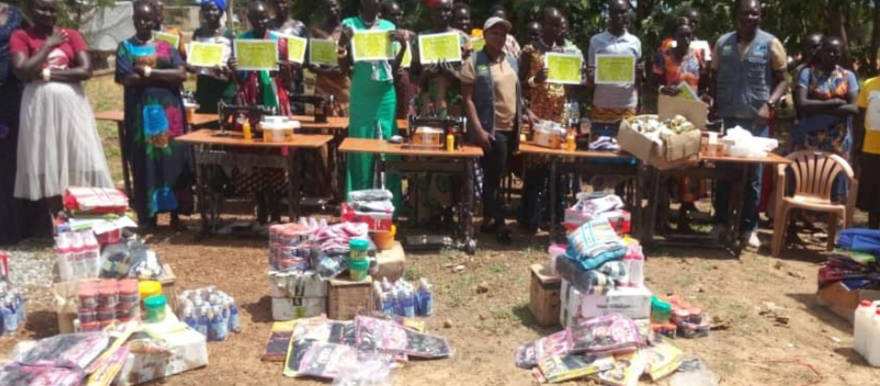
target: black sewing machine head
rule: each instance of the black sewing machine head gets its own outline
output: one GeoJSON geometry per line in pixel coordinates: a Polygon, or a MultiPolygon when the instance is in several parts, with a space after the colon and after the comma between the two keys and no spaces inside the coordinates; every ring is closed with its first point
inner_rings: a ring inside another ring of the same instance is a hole
{"type": "Polygon", "coordinates": [[[310,95],[294,94],[292,92],[289,96],[289,101],[293,111],[301,111],[305,109],[296,108],[300,105],[312,105],[314,108],[314,117],[316,123],[325,123],[330,112],[330,105],[334,103],[335,97],[331,95],[329,96],[310,95]]]}
{"type": "Polygon", "coordinates": [[[450,117],[444,118],[420,116],[410,116],[409,123],[408,137],[412,138],[416,131],[420,127],[429,127],[441,129],[445,135],[451,134],[457,136],[462,135],[466,129],[466,118],[462,117],[450,117]]]}
{"type": "Polygon", "coordinates": [[[241,126],[245,120],[249,121],[252,128],[256,131],[255,129],[264,116],[273,114],[272,110],[266,107],[262,106],[229,105],[221,101],[218,106],[219,110],[220,126],[222,130],[241,130],[241,126]]]}

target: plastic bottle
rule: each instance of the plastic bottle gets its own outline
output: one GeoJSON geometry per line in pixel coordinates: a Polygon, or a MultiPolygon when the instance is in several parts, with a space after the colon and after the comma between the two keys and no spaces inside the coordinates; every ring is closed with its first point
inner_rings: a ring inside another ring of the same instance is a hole
{"type": "Polygon", "coordinates": [[[199,316],[197,319],[197,323],[196,330],[210,340],[209,327],[210,321],[208,317],[208,307],[201,307],[199,310],[199,316]]]}
{"type": "Polygon", "coordinates": [[[73,279],[74,273],[71,254],[72,248],[68,231],[60,234],[56,240],[56,253],[59,269],[59,274],[62,281],[69,281],[73,279]]]}
{"type": "Polygon", "coordinates": [[[453,152],[455,148],[455,138],[453,134],[447,134],[446,139],[446,151],[449,152],[453,152]]]}
{"type": "Polygon", "coordinates": [[[405,313],[405,303],[406,301],[404,291],[400,288],[394,288],[393,292],[395,300],[394,314],[398,316],[403,316],[405,313]]]}
{"type": "Polygon", "coordinates": [[[229,331],[234,332],[241,332],[240,319],[239,311],[232,298],[229,298],[228,309],[229,307],[229,331]]]}
{"type": "Polygon", "coordinates": [[[70,280],[85,278],[85,270],[83,266],[84,252],[84,244],[80,233],[76,232],[70,234],[70,240],[71,244],[70,249],[71,256],[70,258],[72,269],[72,276],[70,280]]]}
{"type": "Polygon", "coordinates": [[[246,141],[250,141],[253,139],[252,134],[251,126],[249,121],[245,121],[242,126],[243,138],[246,141]]]}
{"type": "Polygon", "coordinates": [[[413,293],[408,289],[403,291],[404,297],[404,316],[410,318],[415,318],[415,306],[413,293]]]}
{"type": "Polygon", "coordinates": [[[870,329],[870,322],[872,317],[876,311],[874,305],[868,300],[863,300],[856,309],[854,319],[854,348],[857,353],[864,357],[868,356],[866,352],[868,332],[870,329]]]}
{"type": "Polygon", "coordinates": [[[10,333],[18,330],[18,319],[15,313],[11,303],[3,301],[0,307],[0,314],[2,317],[5,332],[10,333]]]}
{"type": "Polygon", "coordinates": [[[576,140],[575,136],[573,132],[569,132],[566,137],[566,150],[570,152],[572,152],[576,150],[576,140]]]}
{"type": "Polygon", "coordinates": [[[210,328],[213,335],[213,341],[226,341],[228,334],[228,321],[223,318],[223,306],[214,306],[212,309],[211,326],[210,328]]]}
{"type": "Polygon", "coordinates": [[[374,310],[379,311],[384,310],[384,304],[382,286],[380,282],[374,280],[373,285],[373,292],[374,306],[374,310]]]}
{"type": "Polygon", "coordinates": [[[388,292],[382,293],[383,307],[382,311],[384,315],[390,316],[394,316],[395,302],[396,304],[394,297],[388,292]]]}
{"type": "Polygon", "coordinates": [[[386,278],[388,277],[383,277],[382,282],[382,287],[385,292],[387,292],[391,290],[392,289],[392,285],[388,279],[386,278]]]}
{"type": "Polygon", "coordinates": [[[88,277],[97,277],[100,272],[101,262],[100,244],[98,242],[92,231],[83,232],[83,242],[84,240],[83,250],[84,254],[82,264],[83,262],[84,274],[88,277]]]}
{"type": "Polygon", "coordinates": [[[627,267],[628,281],[627,286],[641,288],[644,284],[644,255],[641,246],[636,244],[630,244],[627,252],[623,259],[627,267]]]}
{"type": "Polygon", "coordinates": [[[419,297],[421,305],[421,311],[420,316],[431,316],[433,313],[434,302],[433,299],[433,285],[429,282],[427,278],[421,278],[419,291],[420,293],[419,297]]]}
{"type": "Polygon", "coordinates": [[[185,307],[182,312],[182,314],[184,321],[187,325],[195,330],[197,330],[197,321],[195,317],[194,318],[193,309],[190,307],[185,307]]]}
{"type": "Polygon", "coordinates": [[[870,321],[870,328],[865,338],[866,348],[866,353],[865,358],[869,364],[874,367],[880,367],[880,308],[875,313],[870,321]]]}

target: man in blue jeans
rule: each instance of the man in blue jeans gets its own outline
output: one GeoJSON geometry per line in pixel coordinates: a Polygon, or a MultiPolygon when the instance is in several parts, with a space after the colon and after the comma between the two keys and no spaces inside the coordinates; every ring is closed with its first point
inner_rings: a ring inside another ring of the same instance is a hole
{"type": "MultiPolygon", "coordinates": [[[[762,11],[761,0],[740,0],[737,9],[737,30],[721,37],[716,44],[714,58],[712,65],[713,73],[710,92],[715,100],[716,115],[723,120],[726,130],[739,126],[756,136],[769,137],[768,121],[778,102],[784,95],[788,87],[785,75],[787,57],[782,43],[775,37],[759,28],[762,11]]],[[[749,170],[743,203],[741,230],[750,247],[759,248],[760,242],[757,236],[758,212],[763,166],[755,166],[749,170]]],[[[731,224],[730,213],[731,193],[735,187],[727,182],[718,181],[715,192],[716,230],[720,232],[731,224]]],[[[722,165],[718,167],[728,169],[730,173],[738,173],[739,168],[722,165]]]]}

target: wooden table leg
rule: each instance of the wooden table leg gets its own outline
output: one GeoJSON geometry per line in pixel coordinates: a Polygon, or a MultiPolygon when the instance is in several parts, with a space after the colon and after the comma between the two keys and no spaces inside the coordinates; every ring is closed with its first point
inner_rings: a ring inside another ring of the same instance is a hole
{"type": "MultiPolygon", "coordinates": [[[[476,248],[476,244],[474,224],[475,200],[475,192],[474,158],[467,158],[464,163],[464,193],[463,201],[465,204],[461,216],[462,228],[465,239],[465,252],[471,255],[475,254],[476,248]]],[[[499,199],[502,193],[499,192],[499,199]]]]}
{"type": "Polygon", "coordinates": [[[121,157],[122,169],[125,193],[129,198],[133,203],[133,194],[129,159],[129,155],[125,150],[125,135],[124,122],[117,122],[117,131],[121,157]]]}
{"type": "Polygon", "coordinates": [[[206,181],[206,173],[203,166],[199,162],[201,154],[204,149],[204,145],[196,145],[193,152],[196,183],[197,206],[201,219],[201,230],[196,237],[199,241],[209,234],[208,207],[206,200],[207,193],[206,188],[208,181],[206,181]]]}
{"type": "Polygon", "coordinates": [[[288,148],[288,176],[289,180],[288,195],[288,204],[290,222],[295,222],[300,211],[301,191],[301,181],[298,164],[296,161],[296,152],[294,148],[288,148]]]}
{"type": "Polygon", "coordinates": [[[554,241],[557,234],[557,222],[556,215],[558,202],[557,201],[557,186],[556,182],[557,176],[557,168],[558,160],[556,156],[551,159],[550,170],[550,216],[550,237],[551,241],[554,241]]]}

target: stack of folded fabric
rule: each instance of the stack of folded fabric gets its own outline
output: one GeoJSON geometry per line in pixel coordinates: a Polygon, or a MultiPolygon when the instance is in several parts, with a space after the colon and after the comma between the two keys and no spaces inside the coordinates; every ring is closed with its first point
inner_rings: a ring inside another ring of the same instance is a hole
{"type": "Polygon", "coordinates": [[[607,219],[618,234],[626,234],[630,232],[631,228],[631,215],[628,211],[624,210],[625,204],[619,196],[599,192],[590,194],[584,193],[580,193],[577,197],[578,201],[575,205],[565,211],[564,227],[569,231],[575,230],[587,222],[599,219],[607,219]]]}
{"type": "Polygon", "coordinates": [[[349,201],[341,205],[341,217],[344,222],[363,223],[368,225],[370,231],[389,231],[392,224],[392,220],[395,208],[392,202],[393,194],[387,190],[364,190],[360,191],[354,191],[349,193],[349,201]]]}

